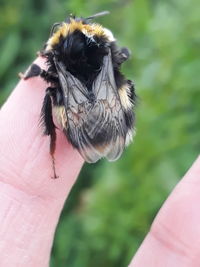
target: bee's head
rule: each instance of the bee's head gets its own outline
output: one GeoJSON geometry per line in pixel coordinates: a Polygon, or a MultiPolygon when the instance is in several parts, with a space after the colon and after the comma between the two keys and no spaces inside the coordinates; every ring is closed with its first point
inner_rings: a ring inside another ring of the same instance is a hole
{"type": "Polygon", "coordinates": [[[96,73],[100,70],[103,63],[103,57],[108,53],[110,44],[114,39],[111,32],[103,27],[99,24],[93,23],[88,23],[87,19],[75,18],[70,17],[67,21],[59,25],[55,32],[53,32],[51,38],[48,40],[46,50],[53,50],[59,60],[60,60],[66,65],[66,69],[83,80],[88,80],[93,73],[96,73]]]}
{"type": "Polygon", "coordinates": [[[109,42],[105,36],[100,36],[93,34],[88,35],[88,32],[77,29],[78,30],[75,30],[66,37],[63,43],[61,50],[66,62],[66,64],[76,65],[76,66],[80,65],[82,69],[83,68],[90,68],[94,70],[98,70],[101,66],[103,61],[103,57],[108,53],[109,42]]]}

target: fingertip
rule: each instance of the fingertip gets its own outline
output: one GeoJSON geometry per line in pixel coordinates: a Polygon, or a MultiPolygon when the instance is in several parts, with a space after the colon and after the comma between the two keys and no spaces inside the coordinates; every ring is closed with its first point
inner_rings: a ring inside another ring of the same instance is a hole
{"type": "Polygon", "coordinates": [[[183,184],[185,182],[189,183],[193,183],[198,184],[200,185],[200,154],[186,173],[182,180],[183,184]]]}
{"type": "MultiPolygon", "coordinates": [[[[1,129],[0,134],[0,147],[1,151],[0,166],[0,178],[5,178],[9,174],[9,178],[16,183],[21,184],[22,188],[27,190],[40,189],[40,193],[43,190],[41,184],[45,185],[46,189],[51,185],[52,181],[51,177],[53,173],[52,172],[51,157],[49,153],[49,149],[50,141],[49,136],[44,136],[43,131],[39,125],[42,104],[45,94],[45,90],[49,85],[39,77],[34,77],[27,80],[21,79],[16,87],[2,108],[0,114],[0,125],[1,129]]],[[[83,163],[83,161],[79,154],[67,141],[62,131],[56,130],[57,134],[56,151],[55,155],[56,161],[56,166],[59,178],[56,184],[60,184],[61,180],[63,184],[62,176],[66,181],[73,181],[78,174],[83,163]]],[[[46,66],[45,60],[43,57],[39,57],[33,62],[45,70],[46,66]]],[[[58,189],[61,190],[62,186],[58,189]]]]}

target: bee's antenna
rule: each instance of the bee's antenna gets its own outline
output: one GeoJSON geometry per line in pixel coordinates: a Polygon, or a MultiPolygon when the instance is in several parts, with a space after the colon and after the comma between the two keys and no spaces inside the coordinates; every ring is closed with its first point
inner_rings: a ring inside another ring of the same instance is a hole
{"type": "Polygon", "coordinates": [[[102,16],[109,14],[111,13],[108,11],[103,11],[101,12],[100,12],[86,18],[86,20],[94,19],[94,18],[102,16]]]}
{"type": "Polygon", "coordinates": [[[51,29],[50,34],[50,38],[52,36],[55,30],[55,28],[61,24],[61,22],[58,22],[54,23],[51,29]]]}

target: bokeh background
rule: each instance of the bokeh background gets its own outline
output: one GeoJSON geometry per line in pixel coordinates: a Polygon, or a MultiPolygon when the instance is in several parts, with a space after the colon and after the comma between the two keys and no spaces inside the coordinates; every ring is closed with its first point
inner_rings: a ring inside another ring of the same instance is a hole
{"type": "Polygon", "coordinates": [[[200,150],[200,91],[200,0],[137,0],[133,1],[125,0],[104,0],[100,1],[66,0],[0,0],[0,104],[2,105],[18,81],[17,73],[24,70],[35,57],[35,52],[41,49],[49,34],[50,27],[54,22],[63,20],[70,12],[80,16],[88,16],[103,10],[109,10],[112,14],[98,19],[99,23],[112,30],[120,46],[128,46],[132,52],[132,58],[124,64],[123,71],[129,78],[134,80],[139,98],[136,110],[137,118],[136,126],[137,132],[134,143],[127,148],[122,158],[114,163],[109,163],[103,160],[93,165],[86,164],[82,170],[78,180],[66,202],[56,233],[51,258],[51,267],[101,267],[126,267],[149,229],[153,219],[169,193],[196,158],[200,150]]]}

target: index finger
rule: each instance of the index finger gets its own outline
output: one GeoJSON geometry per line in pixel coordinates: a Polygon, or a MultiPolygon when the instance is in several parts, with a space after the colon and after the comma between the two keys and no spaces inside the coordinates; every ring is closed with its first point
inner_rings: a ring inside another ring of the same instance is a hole
{"type": "MultiPolygon", "coordinates": [[[[83,163],[83,161],[79,154],[67,141],[61,130],[57,129],[57,137],[55,157],[56,165],[56,171],[60,178],[55,180],[51,179],[52,175],[52,168],[51,157],[49,153],[49,137],[43,135],[42,129],[39,125],[40,113],[45,93],[45,89],[49,86],[39,77],[35,77],[27,80],[21,80],[2,108],[0,112],[0,180],[13,185],[29,193],[38,194],[62,195],[69,191],[83,163]]],[[[39,58],[34,62],[45,69],[45,63],[43,58],[39,58]]]]}
{"type": "Polygon", "coordinates": [[[200,158],[199,156],[193,165],[173,191],[159,212],[152,225],[151,229],[132,261],[129,267],[141,267],[145,266],[152,267],[175,267],[179,266],[184,267],[200,267],[200,189],[200,158]]]}

